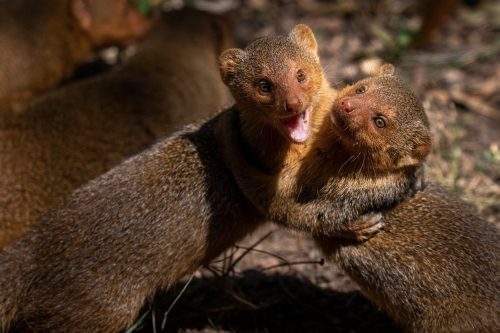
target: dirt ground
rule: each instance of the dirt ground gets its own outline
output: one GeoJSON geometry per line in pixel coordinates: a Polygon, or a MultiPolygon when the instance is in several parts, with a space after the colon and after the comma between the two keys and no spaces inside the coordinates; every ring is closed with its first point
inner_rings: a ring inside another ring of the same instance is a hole
{"type": "MultiPolygon", "coordinates": [[[[475,205],[487,220],[500,226],[500,2],[492,0],[463,1],[437,33],[431,43],[422,49],[409,48],[408,44],[421,22],[421,10],[416,4],[422,2],[397,0],[375,1],[348,0],[330,1],[205,0],[186,2],[199,8],[225,13],[233,19],[240,46],[259,36],[277,33],[286,34],[296,23],[306,23],[314,30],[319,43],[322,63],[331,82],[338,87],[361,78],[382,62],[394,62],[400,75],[407,79],[424,104],[432,125],[434,150],[428,161],[428,177],[475,205]]],[[[308,236],[296,234],[268,224],[208,267],[198,270],[184,292],[181,291],[189,277],[168,293],[159,297],[137,323],[136,332],[398,332],[390,320],[361,295],[355,284],[332,263],[321,265],[322,256],[308,236]],[[178,295],[182,295],[168,313],[168,308],[178,295]],[[161,328],[166,313],[166,328],[161,328]]],[[[183,1],[170,1],[170,6],[181,6],[183,1]]]]}

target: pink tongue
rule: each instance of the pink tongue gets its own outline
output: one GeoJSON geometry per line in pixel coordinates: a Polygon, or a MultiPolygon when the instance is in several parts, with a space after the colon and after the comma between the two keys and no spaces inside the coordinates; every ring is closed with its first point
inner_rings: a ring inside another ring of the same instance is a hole
{"type": "Polygon", "coordinates": [[[296,116],[286,119],[282,121],[284,125],[288,128],[291,139],[298,143],[302,143],[306,141],[308,137],[308,129],[305,114],[306,116],[305,112],[304,112],[296,116]]]}

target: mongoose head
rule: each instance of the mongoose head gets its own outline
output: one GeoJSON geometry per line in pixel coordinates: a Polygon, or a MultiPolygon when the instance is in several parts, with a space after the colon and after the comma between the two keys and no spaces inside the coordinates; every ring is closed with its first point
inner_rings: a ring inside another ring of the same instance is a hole
{"type": "Polygon", "coordinates": [[[148,17],[139,13],[129,0],[70,0],[70,10],[78,25],[88,36],[95,48],[105,47],[110,45],[125,46],[129,45],[142,36],[148,31],[151,25],[151,19],[148,17]]]}
{"type": "Polygon", "coordinates": [[[248,45],[246,49],[229,49],[222,53],[219,59],[220,70],[223,81],[228,86],[242,113],[252,113],[251,117],[261,124],[270,125],[275,128],[284,137],[294,143],[303,143],[309,138],[309,121],[311,113],[318,101],[318,94],[323,83],[324,79],[317,52],[317,43],[311,30],[308,26],[300,24],[295,26],[288,36],[271,36],[258,39],[248,45]]]}
{"type": "Polygon", "coordinates": [[[398,168],[419,165],[426,158],[431,148],[431,140],[428,119],[421,104],[415,95],[403,81],[394,74],[394,67],[386,63],[381,69],[377,76],[366,78],[342,90],[339,94],[333,106],[332,115],[333,128],[340,136],[344,145],[354,152],[368,152],[377,166],[385,170],[393,170],[398,168]]]}

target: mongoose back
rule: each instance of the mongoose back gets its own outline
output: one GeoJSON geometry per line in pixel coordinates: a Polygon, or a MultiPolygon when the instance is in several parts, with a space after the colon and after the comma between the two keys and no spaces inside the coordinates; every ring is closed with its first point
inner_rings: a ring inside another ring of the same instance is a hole
{"type": "MultiPolygon", "coordinates": [[[[132,323],[144,302],[152,297],[158,289],[167,288],[184,275],[192,272],[200,265],[206,263],[266,220],[242,196],[219,153],[214,128],[221,116],[237,111],[236,106],[200,125],[192,125],[110,170],[74,192],[59,206],[46,214],[17,242],[0,253],[0,327],[27,328],[34,332],[119,332],[132,323]]],[[[246,59],[270,69],[270,79],[276,67],[287,60],[287,54],[302,53],[315,54],[316,49],[310,49],[304,41],[312,36],[310,30],[298,26],[286,37],[266,37],[245,49],[246,59]],[[265,41],[265,49],[256,47],[265,41]]],[[[257,109],[262,108],[256,98],[254,105],[257,109]]],[[[249,85],[256,77],[247,76],[249,85]]],[[[251,107],[251,100],[246,100],[246,107],[251,107]]],[[[302,58],[297,54],[297,64],[302,58]]],[[[270,112],[274,112],[273,108],[265,108],[270,112]]]]}
{"type": "Polygon", "coordinates": [[[25,0],[10,0],[0,2],[0,44],[2,48],[0,55],[0,112],[20,111],[35,96],[53,87],[72,72],[77,64],[91,56],[93,50],[112,45],[126,46],[146,33],[150,25],[150,19],[139,14],[127,0],[53,0],[47,1],[25,0]]]}
{"type": "Polygon", "coordinates": [[[263,190],[263,184],[254,184],[264,174],[244,160],[244,156],[231,155],[233,167],[239,167],[236,177],[246,176],[237,182],[245,195],[270,218],[288,220],[311,221],[337,212],[338,201],[355,202],[354,208],[362,202],[370,203],[373,210],[384,209],[384,203],[373,192],[373,185],[385,190],[386,209],[382,216],[384,228],[364,243],[317,235],[317,242],[328,257],[335,260],[357,282],[368,297],[385,311],[408,332],[497,332],[500,328],[500,282],[498,278],[499,269],[500,237],[498,229],[480,218],[468,205],[433,184],[418,184],[421,173],[419,167],[430,150],[429,124],[422,107],[412,92],[393,73],[393,67],[384,66],[381,75],[363,80],[339,93],[331,114],[332,121],[324,121],[325,131],[320,131],[315,146],[300,164],[297,174],[279,174],[283,183],[295,181],[299,189],[306,189],[305,200],[295,193],[286,193],[288,188],[282,185],[276,190],[263,190]],[[410,191],[408,197],[395,197],[394,189],[407,181],[414,174],[416,195],[410,191]],[[261,185],[258,195],[254,189],[261,185]]]}
{"type": "Polygon", "coordinates": [[[138,47],[137,53],[122,65],[118,66],[108,73],[61,88],[35,101],[22,113],[0,115],[0,224],[0,249],[19,237],[44,212],[57,203],[79,186],[103,173],[124,159],[144,149],[161,137],[180,128],[185,124],[212,114],[222,105],[230,103],[229,93],[220,78],[217,63],[219,52],[232,45],[232,38],[227,21],[222,17],[194,11],[184,10],[169,13],[160,18],[148,37],[138,47]]]}

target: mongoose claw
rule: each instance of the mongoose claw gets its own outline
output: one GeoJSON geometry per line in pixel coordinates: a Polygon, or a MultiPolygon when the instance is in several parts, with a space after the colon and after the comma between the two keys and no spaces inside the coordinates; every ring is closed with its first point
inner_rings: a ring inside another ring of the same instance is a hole
{"type": "Polygon", "coordinates": [[[357,220],[352,222],[349,226],[355,236],[356,240],[361,241],[365,241],[367,240],[379,232],[384,226],[384,222],[383,217],[381,213],[369,213],[361,215],[357,220]]]}
{"type": "Polygon", "coordinates": [[[362,215],[357,219],[344,226],[343,230],[336,234],[336,237],[347,239],[355,240],[361,242],[365,241],[369,239],[379,232],[384,226],[383,217],[381,213],[368,213],[362,215]]]}

